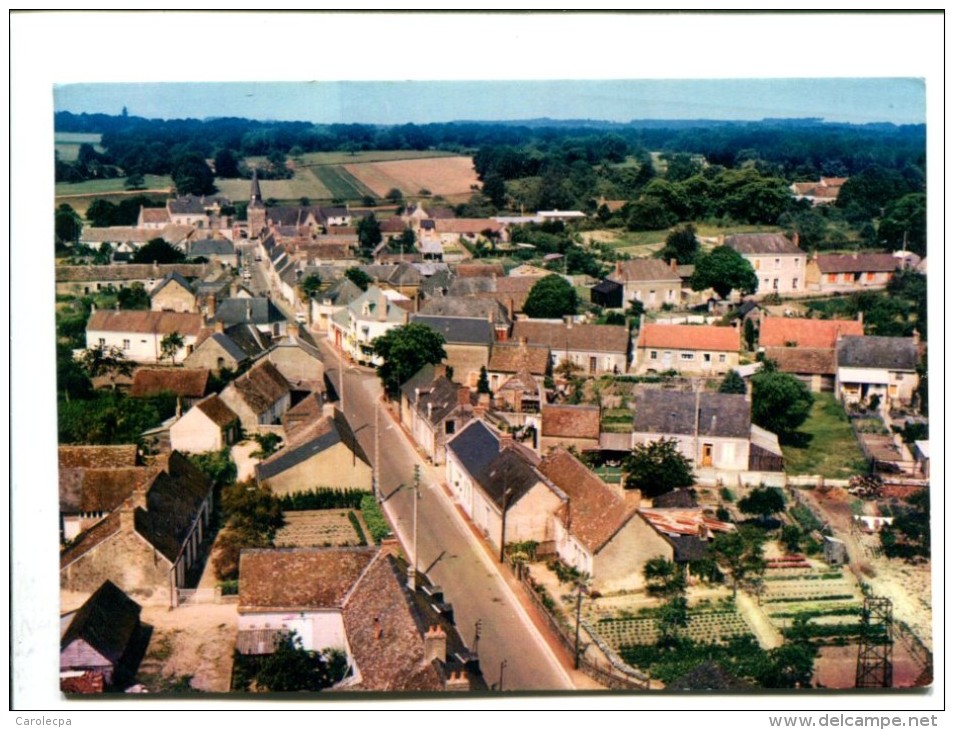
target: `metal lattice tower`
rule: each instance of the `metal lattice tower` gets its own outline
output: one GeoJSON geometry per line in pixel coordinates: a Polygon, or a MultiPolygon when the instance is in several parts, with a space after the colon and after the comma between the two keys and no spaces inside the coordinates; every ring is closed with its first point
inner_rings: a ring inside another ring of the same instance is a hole
{"type": "Polygon", "coordinates": [[[866,597],[861,617],[861,631],[856,671],[856,688],[890,688],[893,683],[892,649],[893,645],[893,605],[891,599],[878,597],[866,597]]]}

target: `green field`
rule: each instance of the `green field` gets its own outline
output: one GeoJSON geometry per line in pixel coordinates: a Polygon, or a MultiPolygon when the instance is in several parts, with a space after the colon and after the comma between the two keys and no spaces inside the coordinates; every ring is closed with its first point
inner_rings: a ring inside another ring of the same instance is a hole
{"type": "Polygon", "coordinates": [[[331,193],[332,198],[346,200],[358,200],[366,196],[375,197],[374,192],[363,184],[341,166],[318,166],[310,170],[331,193]]]}
{"type": "MultiPolygon", "coordinates": [[[[587,232],[585,236],[592,240],[600,242],[617,251],[635,256],[648,256],[662,248],[671,229],[652,231],[630,231],[623,229],[606,229],[587,232]]],[[[726,236],[739,233],[767,232],[781,232],[780,228],[771,226],[735,225],[724,228],[709,224],[693,222],[697,235],[702,238],[713,238],[721,235],[726,236]]],[[[703,252],[710,250],[714,244],[703,242],[700,247],[703,252]]]]}
{"type": "Polygon", "coordinates": [[[815,474],[830,478],[844,479],[867,470],[867,465],[841,406],[831,393],[815,393],[813,406],[810,415],[797,434],[798,445],[782,445],[786,472],[795,475],[815,474]]]}
{"type": "Polygon", "coordinates": [[[70,133],[60,132],[54,134],[54,147],[59,156],[59,159],[65,162],[72,162],[76,160],[78,156],[80,146],[83,144],[89,144],[93,145],[95,150],[100,153],[104,151],[100,144],[102,135],[97,133],[70,133]]]}

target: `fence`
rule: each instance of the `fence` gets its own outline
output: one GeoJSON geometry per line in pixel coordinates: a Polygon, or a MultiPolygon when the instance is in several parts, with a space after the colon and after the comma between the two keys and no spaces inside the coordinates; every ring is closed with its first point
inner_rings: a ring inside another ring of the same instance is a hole
{"type": "Polygon", "coordinates": [[[177,606],[219,604],[238,603],[238,595],[222,595],[222,590],[219,586],[213,588],[183,589],[177,589],[177,606]]]}
{"type": "MultiPolygon", "coordinates": [[[[579,670],[609,689],[620,690],[649,690],[649,677],[625,664],[615,656],[614,652],[601,641],[596,633],[590,630],[586,622],[581,621],[581,634],[583,630],[607,659],[604,663],[597,657],[587,656],[586,645],[581,638],[579,662],[579,670]]],[[[525,594],[537,610],[538,615],[545,621],[552,634],[558,638],[561,644],[571,657],[576,653],[576,643],[572,628],[557,619],[544,602],[533,586],[529,570],[521,562],[509,563],[525,594]]]]}

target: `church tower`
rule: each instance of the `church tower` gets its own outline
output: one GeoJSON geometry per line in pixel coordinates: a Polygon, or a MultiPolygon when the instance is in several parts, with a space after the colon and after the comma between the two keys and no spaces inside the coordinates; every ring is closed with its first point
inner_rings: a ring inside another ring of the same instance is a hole
{"type": "Polygon", "coordinates": [[[251,183],[250,198],[247,212],[249,235],[251,237],[258,237],[266,226],[266,209],[263,202],[257,172],[254,168],[251,183]]]}

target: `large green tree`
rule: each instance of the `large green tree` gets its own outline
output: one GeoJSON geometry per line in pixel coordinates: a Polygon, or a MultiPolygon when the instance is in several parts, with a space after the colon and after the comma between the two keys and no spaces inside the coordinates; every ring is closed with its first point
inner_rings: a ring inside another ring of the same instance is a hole
{"type": "Polygon", "coordinates": [[[785,499],[780,489],[765,487],[755,488],[749,495],[739,500],[738,507],[742,512],[766,518],[785,509],[785,499]]]}
{"type": "Polygon", "coordinates": [[[738,290],[742,295],[754,293],[758,286],[758,278],[750,262],[735,250],[727,246],[718,246],[708,254],[697,259],[695,269],[690,281],[690,285],[694,291],[702,291],[711,287],[723,299],[727,298],[732,290],[738,290]]]}
{"type": "Polygon", "coordinates": [[[663,599],[663,603],[657,610],[657,625],[662,641],[666,642],[674,637],[678,628],[688,626],[688,604],[686,596],[687,582],[685,568],[661,556],[649,560],[643,566],[643,576],[646,582],[646,590],[649,595],[663,599]]]}
{"type": "Polygon", "coordinates": [[[733,369],[728,372],[724,377],[719,387],[719,392],[729,394],[747,394],[747,387],[745,381],[737,371],[733,369]]]}
{"type": "Polygon", "coordinates": [[[743,526],[737,530],[717,534],[709,546],[710,553],[729,578],[734,598],[739,587],[751,581],[757,582],[765,571],[766,563],[763,554],[763,547],[765,540],[764,532],[755,527],[743,526]]]}
{"type": "Polygon", "coordinates": [[[675,229],[668,234],[664,248],[656,256],[665,260],[676,259],[679,264],[692,264],[699,250],[699,245],[695,227],[690,223],[675,229]]]}
{"type": "Polygon", "coordinates": [[[427,326],[419,323],[411,323],[390,330],[372,342],[374,353],[384,361],[376,369],[386,391],[392,396],[397,395],[400,386],[425,365],[439,363],[447,356],[444,347],[444,337],[427,326]]]}
{"type": "Polygon", "coordinates": [[[256,683],[259,687],[268,691],[277,692],[319,691],[332,686],[347,676],[348,668],[346,655],[341,650],[329,649],[319,652],[304,649],[300,638],[294,631],[278,639],[274,652],[265,658],[255,676],[256,683]]]}
{"type": "Polygon", "coordinates": [[[355,267],[350,267],[344,272],[344,276],[357,286],[363,291],[366,291],[372,280],[372,279],[366,272],[359,268],[355,267]]]}
{"type": "Polygon", "coordinates": [[[356,227],[360,245],[364,249],[374,249],[382,240],[382,235],[379,221],[372,212],[369,215],[359,220],[356,227]]]}
{"type": "Polygon", "coordinates": [[[691,461],[678,450],[677,440],[663,438],[646,444],[637,444],[625,460],[626,481],[624,486],[628,489],[640,489],[644,497],[655,497],[681,487],[691,487],[695,481],[691,461]]]}
{"type": "Polygon", "coordinates": [[[524,313],[530,318],[557,318],[576,313],[578,298],[573,286],[564,278],[557,274],[550,274],[537,281],[530,290],[524,305],[524,313]]]}
{"type": "Polygon", "coordinates": [[[136,251],[131,260],[132,263],[155,263],[162,264],[177,263],[185,261],[186,257],[184,253],[161,238],[154,238],[136,251]]]}
{"type": "Polygon", "coordinates": [[[74,209],[69,204],[61,204],[57,209],[55,215],[55,243],[58,248],[67,244],[72,244],[78,242],[82,227],[81,219],[74,209]]]}
{"type": "Polygon", "coordinates": [[[197,154],[186,154],[175,161],[172,170],[172,179],[179,196],[191,195],[198,196],[207,195],[215,192],[214,175],[205,160],[197,154]]]}
{"type": "Polygon", "coordinates": [[[813,404],[813,396],[805,384],[790,374],[770,368],[762,370],[752,377],[752,420],[755,424],[775,433],[784,440],[792,435],[807,419],[813,404]]]}
{"type": "Polygon", "coordinates": [[[887,208],[878,228],[878,238],[894,248],[900,248],[905,244],[910,251],[925,257],[927,243],[926,210],[927,206],[925,193],[911,193],[892,202],[887,208]]]}

